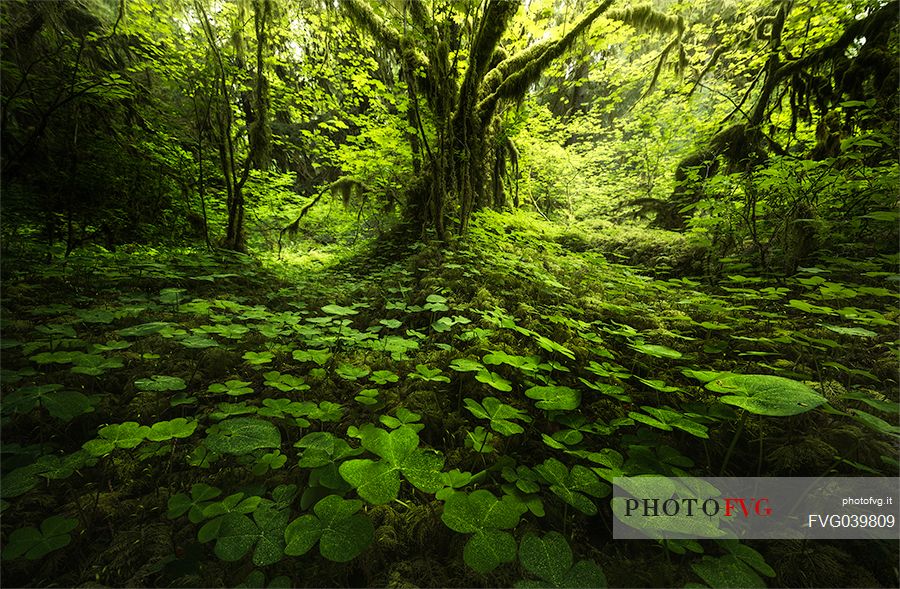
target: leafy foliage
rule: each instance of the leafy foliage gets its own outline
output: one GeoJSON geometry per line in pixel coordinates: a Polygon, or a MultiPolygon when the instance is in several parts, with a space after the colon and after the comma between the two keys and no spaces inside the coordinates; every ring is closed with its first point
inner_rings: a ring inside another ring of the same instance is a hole
{"type": "Polygon", "coordinates": [[[15,0],[0,10],[3,255],[0,484],[5,582],[11,586],[511,586],[763,586],[898,586],[893,546],[879,543],[804,545],[726,541],[608,542],[607,484],[619,476],[898,476],[897,311],[896,6],[857,2],[615,4],[493,0],[440,3],[348,1],[39,2],[15,0]]]}

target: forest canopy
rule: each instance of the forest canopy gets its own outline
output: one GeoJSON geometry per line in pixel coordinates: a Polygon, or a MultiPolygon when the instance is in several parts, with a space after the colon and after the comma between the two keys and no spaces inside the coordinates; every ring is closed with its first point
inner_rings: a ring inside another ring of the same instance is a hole
{"type": "Polygon", "coordinates": [[[474,210],[524,208],[554,220],[588,222],[599,217],[648,216],[659,226],[720,237],[736,232],[751,239],[759,256],[799,247],[829,226],[850,224],[871,210],[892,208],[897,83],[895,3],[859,2],[656,3],[618,7],[613,1],[436,2],[344,0],[335,4],[300,1],[95,2],[5,2],[3,13],[3,137],[4,235],[64,244],[67,252],[87,242],[106,246],[188,234],[242,252],[249,242],[271,245],[276,227],[298,231],[304,217],[326,194],[358,209],[360,220],[394,214],[442,237],[464,232],[474,210]],[[792,186],[770,195],[763,176],[777,173],[792,186]],[[830,197],[865,184],[850,202],[830,197]]]}
{"type": "Polygon", "coordinates": [[[900,3],[882,0],[77,0],[4,0],[0,2],[0,508],[1,573],[8,586],[143,586],[897,587],[897,540],[728,539],[716,536],[629,543],[614,537],[613,484],[624,477],[898,477],[900,318],[900,3]]]}

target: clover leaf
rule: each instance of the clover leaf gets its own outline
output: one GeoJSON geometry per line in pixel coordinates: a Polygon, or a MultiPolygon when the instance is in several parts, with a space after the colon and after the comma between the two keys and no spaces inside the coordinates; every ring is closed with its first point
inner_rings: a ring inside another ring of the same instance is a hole
{"type": "Polygon", "coordinates": [[[270,422],[262,419],[242,417],[227,419],[209,428],[205,444],[210,451],[221,454],[225,453],[238,455],[247,454],[255,450],[263,448],[279,448],[281,444],[281,435],[277,427],[270,422]]]}
{"type": "Polygon", "coordinates": [[[85,354],[74,358],[74,366],[70,369],[72,373],[85,374],[91,376],[98,376],[104,374],[107,370],[119,368],[124,366],[122,358],[117,357],[107,358],[98,354],[85,354]]]}
{"type": "Polygon", "coordinates": [[[264,379],[264,384],[283,392],[299,391],[308,390],[310,387],[305,382],[303,378],[287,374],[283,374],[277,371],[270,371],[263,374],[264,379]]]}
{"type": "Polygon", "coordinates": [[[482,426],[478,426],[473,430],[467,431],[464,443],[465,447],[469,448],[477,452],[486,454],[495,451],[494,447],[490,442],[496,437],[482,426]]]}
{"type": "Polygon", "coordinates": [[[527,422],[531,420],[524,411],[503,403],[495,397],[486,397],[481,404],[470,398],[463,399],[465,406],[475,417],[490,420],[490,428],[502,435],[507,436],[525,432],[524,427],[509,420],[518,419],[527,422]]]}
{"type": "Polygon", "coordinates": [[[595,504],[586,495],[597,497],[605,497],[610,491],[610,486],[600,481],[598,476],[591,470],[581,465],[576,465],[569,471],[563,463],[554,458],[549,458],[542,464],[537,466],[533,469],[544,478],[550,485],[550,490],[566,502],[587,515],[594,515],[598,512],[595,504]]]}
{"type": "Polygon", "coordinates": [[[280,561],[284,554],[285,543],[284,534],[290,518],[289,512],[284,509],[277,509],[274,504],[266,502],[262,504],[253,513],[253,518],[256,524],[258,532],[256,548],[252,560],[253,564],[257,566],[266,566],[280,561]]]}
{"type": "Polygon", "coordinates": [[[151,441],[158,442],[165,441],[174,438],[186,438],[192,435],[196,429],[198,421],[189,421],[184,418],[176,418],[169,421],[158,422],[152,425],[147,435],[147,439],[151,441]]]}
{"type": "Polygon", "coordinates": [[[642,408],[648,415],[642,414],[631,410],[628,414],[629,417],[637,421],[665,431],[671,431],[673,427],[680,429],[697,437],[709,439],[708,430],[706,426],[689,419],[683,414],[668,408],[660,408],[649,406],[642,406],[642,408]]]}
{"type": "Polygon", "coordinates": [[[155,333],[156,333],[170,326],[171,324],[167,322],[151,322],[120,329],[117,333],[123,337],[141,337],[155,333]]]}
{"type": "Polygon", "coordinates": [[[752,567],[733,554],[729,554],[719,557],[704,556],[699,562],[693,563],[691,567],[697,575],[712,587],[766,588],[766,584],[753,569],[752,567]]]}
{"type": "Polygon", "coordinates": [[[322,366],[326,364],[333,354],[329,350],[315,349],[310,350],[293,350],[292,355],[293,359],[299,362],[315,362],[317,365],[322,366]]]}
{"type": "Polygon", "coordinates": [[[227,380],[224,384],[219,383],[215,383],[208,386],[207,391],[213,393],[224,393],[233,396],[239,396],[254,393],[253,387],[248,386],[252,383],[246,381],[234,380],[227,380]]]}
{"type": "Polygon", "coordinates": [[[258,459],[251,470],[254,475],[261,476],[270,470],[277,470],[283,467],[287,460],[287,456],[281,454],[280,450],[273,450],[275,451],[263,455],[258,459]]]}
{"type": "Polygon", "coordinates": [[[451,369],[458,372],[479,372],[485,370],[484,366],[479,362],[475,360],[467,358],[457,358],[452,361],[450,365],[451,369]]]}
{"type": "Polygon", "coordinates": [[[247,363],[254,366],[270,363],[274,360],[274,354],[268,351],[258,352],[248,351],[243,354],[242,358],[247,361],[247,363]]]}
{"type": "Polygon", "coordinates": [[[343,439],[337,437],[329,432],[314,432],[304,436],[293,446],[303,449],[299,462],[299,466],[305,468],[315,468],[333,464],[344,458],[360,455],[364,450],[362,448],[354,449],[343,439]]]}
{"type": "Polygon", "coordinates": [[[186,389],[186,384],[183,379],[176,377],[160,375],[154,375],[149,378],[139,379],[134,384],[139,390],[146,391],[162,392],[171,391],[178,391],[186,389]]]}
{"type": "Polygon", "coordinates": [[[424,310],[429,310],[433,312],[448,311],[450,308],[446,305],[447,299],[441,295],[433,294],[426,297],[426,305],[424,305],[424,310]]]}
{"type": "Polygon", "coordinates": [[[204,519],[203,510],[210,504],[211,500],[217,498],[221,493],[220,489],[202,483],[197,483],[192,486],[190,496],[184,493],[179,493],[169,498],[167,506],[167,518],[174,519],[188,512],[189,521],[196,524],[204,519]]]}
{"type": "Polygon", "coordinates": [[[374,504],[387,503],[397,498],[400,487],[400,473],[415,487],[432,494],[444,486],[440,474],[445,460],[436,452],[419,449],[419,436],[410,427],[401,427],[390,432],[371,426],[360,429],[360,437],[363,448],[383,459],[379,461],[367,459],[357,459],[346,461],[340,465],[339,472],[344,479],[357,490],[359,496],[374,504]]]}
{"type": "Polygon", "coordinates": [[[483,357],[484,364],[496,365],[505,364],[525,371],[532,372],[536,370],[541,358],[534,356],[526,356],[512,355],[500,350],[494,350],[483,357]]]}
{"type": "Polygon", "coordinates": [[[477,381],[487,384],[493,388],[504,392],[508,392],[512,390],[511,383],[500,375],[487,369],[483,369],[477,373],[475,377],[477,381]]]}
{"type": "Polygon", "coordinates": [[[442,370],[439,368],[430,368],[423,364],[417,364],[415,373],[411,373],[408,377],[412,380],[422,380],[428,382],[442,382],[449,383],[451,379],[442,375],[442,370]]]}
{"type": "Polygon", "coordinates": [[[558,385],[553,386],[534,386],[525,391],[527,397],[538,400],[536,407],[540,409],[551,410],[574,410],[580,405],[581,397],[580,392],[569,387],[558,385]]]}
{"type": "Polygon", "coordinates": [[[354,381],[360,378],[363,378],[370,374],[370,370],[367,366],[359,367],[350,364],[342,363],[335,372],[342,378],[346,380],[354,381]]]}
{"type": "Polygon", "coordinates": [[[564,588],[602,588],[607,586],[606,579],[601,569],[592,561],[582,560],[573,566],[573,554],[564,537],[557,532],[549,532],[542,539],[533,533],[526,534],[519,547],[519,558],[525,571],[540,577],[541,581],[524,580],[515,584],[517,588],[525,589],[549,587],[564,588]]]}
{"type": "Polygon", "coordinates": [[[379,393],[378,389],[363,389],[358,392],[354,399],[356,401],[367,406],[377,405],[379,402],[379,393]]]}
{"type": "Polygon", "coordinates": [[[3,411],[9,410],[20,413],[27,413],[39,405],[43,406],[51,416],[65,421],[69,421],[77,416],[94,410],[92,400],[80,392],[63,390],[60,384],[41,385],[27,386],[11,393],[3,400],[3,411]]]}
{"type": "Polygon", "coordinates": [[[418,433],[418,432],[425,428],[424,424],[418,423],[422,416],[403,407],[396,409],[396,417],[385,415],[379,416],[379,421],[384,425],[391,429],[396,429],[400,427],[407,427],[418,433]]]}
{"type": "Polygon", "coordinates": [[[84,443],[82,447],[92,456],[102,456],[117,448],[133,448],[137,446],[146,438],[150,431],[149,427],[141,425],[135,422],[125,422],[120,424],[112,424],[101,428],[98,432],[99,437],[84,443]]]}
{"type": "Polygon", "coordinates": [[[284,553],[291,556],[305,555],[318,541],[320,554],[326,559],[338,562],[348,562],[357,556],[371,543],[374,533],[373,525],[369,519],[357,513],[364,504],[358,500],[346,500],[336,495],[330,495],[317,502],[313,509],[314,514],[303,515],[289,524],[284,532],[285,546],[284,553]]]}
{"type": "Polygon", "coordinates": [[[327,314],[338,316],[350,316],[358,314],[358,311],[354,310],[354,309],[334,304],[330,304],[325,306],[320,309],[327,314]]]}
{"type": "Polygon", "coordinates": [[[308,412],[307,416],[311,419],[326,422],[338,422],[343,416],[343,406],[339,404],[328,401],[322,401],[308,412]]]}
{"type": "Polygon", "coordinates": [[[235,493],[218,502],[207,505],[202,512],[203,518],[212,518],[198,530],[198,539],[202,544],[216,539],[214,552],[222,561],[236,561],[245,555],[256,542],[265,539],[258,547],[253,559],[256,565],[271,564],[281,558],[281,553],[277,549],[281,544],[280,537],[287,522],[288,517],[286,512],[274,509],[272,502],[257,496],[244,497],[244,493],[235,493]],[[252,520],[247,514],[253,514],[252,520]]]}
{"type": "Polygon", "coordinates": [[[13,559],[23,556],[29,560],[36,560],[51,552],[68,545],[71,541],[70,532],[76,528],[79,520],[60,516],[51,516],[43,521],[39,529],[32,527],[19,528],[11,533],[2,552],[2,559],[13,559]]]}
{"type": "Polygon", "coordinates": [[[373,372],[369,377],[370,381],[377,385],[384,385],[392,382],[396,382],[399,380],[399,376],[393,372],[388,370],[379,370],[373,372]]]}
{"type": "Polygon", "coordinates": [[[450,528],[459,533],[474,534],[466,543],[463,554],[465,563],[476,571],[482,573],[488,572],[505,562],[514,561],[516,554],[516,542],[511,533],[502,530],[514,528],[527,507],[522,503],[506,496],[500,501],[488,490],[477,490],[470,494],[455,493],[446,500],[441,520],[450,528]]]}
{"type": "Polygon", "coordinates": [[[205,337],[201,335],[191,335],[178,340],[178,343],[187,348],[192,349],[203,349],[215,347],[220,347],[220,344],[214,340],[205,337]]]}

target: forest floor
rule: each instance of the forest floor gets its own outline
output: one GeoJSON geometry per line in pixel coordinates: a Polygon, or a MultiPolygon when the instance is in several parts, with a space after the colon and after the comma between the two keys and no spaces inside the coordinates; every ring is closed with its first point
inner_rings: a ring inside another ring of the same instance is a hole
{"type": "Polygon", "coordinates": [[[610,586],[715,586],[741,579],[746,586],[897,586],[898,542],[645,542],[613,540],[608,483],[616,476],[648,473],[702,476],[897,476],[898,256],[823,259],[786,278],[760,276],[738,260],[713,261],[722,270],[716,279],[687,276],[711,265],[671,233],[649,243],[566,230],[523,215],[485,214],[478,216],[466,241],[448,245],[390,236],[362,252],[315,269],[217,252],[132,248],[114,253],[84,250],[51,265],[4,259],[2,306],[2,514],[4,586],[510,586],[526,578],[541,586],[557,583],[521,555],[486,554],[478,539],[523,541],[528,534],[560,533],[576,556],[596,564],[576,567],[595,585],[601,570],[610,586]],[[778,376],[828,403],[762,408],[727,386],[734,374],[778,376]],[[477,488],[518,506],[512,525],[454,524],[445,516],[454,495],[476,497],[477,488]],[[322,507],[333,494],[350,500],[339,524],[304,545],[291,530],[332,517],[322,507]],[[410,456],[434,472],[416,474],[410,456]]]}

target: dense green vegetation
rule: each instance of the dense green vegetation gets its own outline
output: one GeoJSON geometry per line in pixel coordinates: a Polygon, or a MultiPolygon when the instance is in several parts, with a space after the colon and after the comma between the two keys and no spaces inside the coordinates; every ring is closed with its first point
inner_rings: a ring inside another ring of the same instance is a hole
{"type": "Polygon", "coordinates": [[[897,587],[898,541],[613,540],[610,483],[619,476],[898,476],[900,216],[898,209],[898,4],[887,2],[595,2],[591,0],[219,0],[74,0],[66,2],[1,2],[2,293],[0,311],[2,573],[5,586],[142,586],[897,587]]]}

